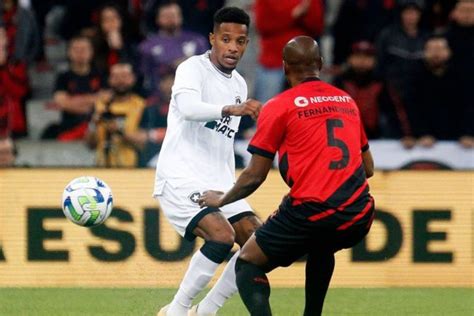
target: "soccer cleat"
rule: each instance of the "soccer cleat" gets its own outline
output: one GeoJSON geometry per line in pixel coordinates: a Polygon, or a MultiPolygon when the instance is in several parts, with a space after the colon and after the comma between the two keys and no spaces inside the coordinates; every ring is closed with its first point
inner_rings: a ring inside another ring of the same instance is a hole
{"type": "Polygon", "coordinates": [[[210,313],[203,315],[199,315],[197,311],[198,309],[198,305],[194,305],[188,312],[188,316],[215,316],[218,314],[214,313],[210,313]]]}
{"type": "Polygon", "coordinates": [[[157,315],[158,316],[167,316],[167,312],[169,308],[170,304],[167,304],[167,305],[161,308],[157,315]]]}

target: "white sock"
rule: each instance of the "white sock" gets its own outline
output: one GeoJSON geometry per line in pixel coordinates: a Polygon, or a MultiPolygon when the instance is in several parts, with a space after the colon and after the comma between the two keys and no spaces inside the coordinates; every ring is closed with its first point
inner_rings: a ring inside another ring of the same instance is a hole
{"type": "Polygon", "coordinates": [[[216,283],[203,300],[199,303],[197,313],[198,311],[198,315],[206,315],[216,313],[218,309],[222,307],[226,300],[228,299],[237,292],[235,269],[235,264],[240,252],[239,249],[234,255],[228,263],[225,268],[222,274],[216,283]]]}
{"type": "Polygon", "coordinates": [[[188,309],[191,307],[192,301],[197,295],[200,292],[205,288],[213,276],[219,264],[212,261],[203,255],[201,251],[197,251],[192,257],[187,270],[178,290],[167,312],[167,316],[187,316],[188,309]]]}

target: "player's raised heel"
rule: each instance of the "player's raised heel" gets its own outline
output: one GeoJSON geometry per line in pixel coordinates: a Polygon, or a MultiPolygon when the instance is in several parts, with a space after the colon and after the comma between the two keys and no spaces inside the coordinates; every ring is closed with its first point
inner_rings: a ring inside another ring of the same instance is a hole
{"type": "MultiPolygon", "coordinates": [[[[198,310],[198,305],[194,305],[188,312],[188,316],[198,316],[198,315],[197,308],[198,310]]],[[[200,316],[215,316],[218,314],[214,313],[210,313],[203,315],[199,315],[200,316]]]]}
{"type": "Polygon", "coordinates": [[[157,315],[158,316],[167,316],[167,312],[169,308],[170,304],[167,304],[167,305],[161,308],[157,315]]]}

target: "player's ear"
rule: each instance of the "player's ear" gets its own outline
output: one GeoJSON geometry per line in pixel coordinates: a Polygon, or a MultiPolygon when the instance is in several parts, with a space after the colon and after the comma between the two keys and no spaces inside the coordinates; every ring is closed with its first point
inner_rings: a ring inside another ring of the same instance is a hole
{"type": "Polygon", "coordinates": [[[318,62],[318,70],[321,71],[324,61],[323,57],[321,56],[318,62]]]}
{"type": "Polygon", "coordinates": [[[286,63],[283,59],[283,70],[286,77],[288,73],[288,68],[286,63]]]}
{"type": "Polygon", "coordinates": [[[212,47],[213,45],[214,47],[215,39],[215,34],[212,32],[210,32],[209,35],[209,41],[212,47]]]}

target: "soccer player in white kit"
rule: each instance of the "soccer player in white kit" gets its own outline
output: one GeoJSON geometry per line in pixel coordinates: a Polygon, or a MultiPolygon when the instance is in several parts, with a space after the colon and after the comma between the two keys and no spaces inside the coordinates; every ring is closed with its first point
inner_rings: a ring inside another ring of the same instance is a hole
{"type": "Polygon", "coordinates": [[[205,243],[192,257],[188,269],[172,302],[161,309],[158,316],[205,315],[214,315],[227,299],[237,291],[234,267],[238,253],[234,255],[227,265],[219,280],[204,299],[190,310],[192,301],[197,295],[209,283],[217,268],[229,254],[236,241],[241,247],[261,223],[245,200],[240,200],[220,208],[200,207],[198,201],[203,192],[210,189],[228,191],[235,183],[234,138],[242,115],[249,115],[256,120],[262,104],[255,100],[247,99],[247,87],[243,78],[235,69],[248,44],[248,31],[250,18],[243,10],[233,7],[227,7],[219,10],[214,17],[214,29],[209,38],[212,47],[210,51],[202,55],[191,57],[178,66],[172,91],[166,136],[158,159],[154,192],[165,215],[180,235],[191,241],[198,236],[204,239],[205,243]]]}

